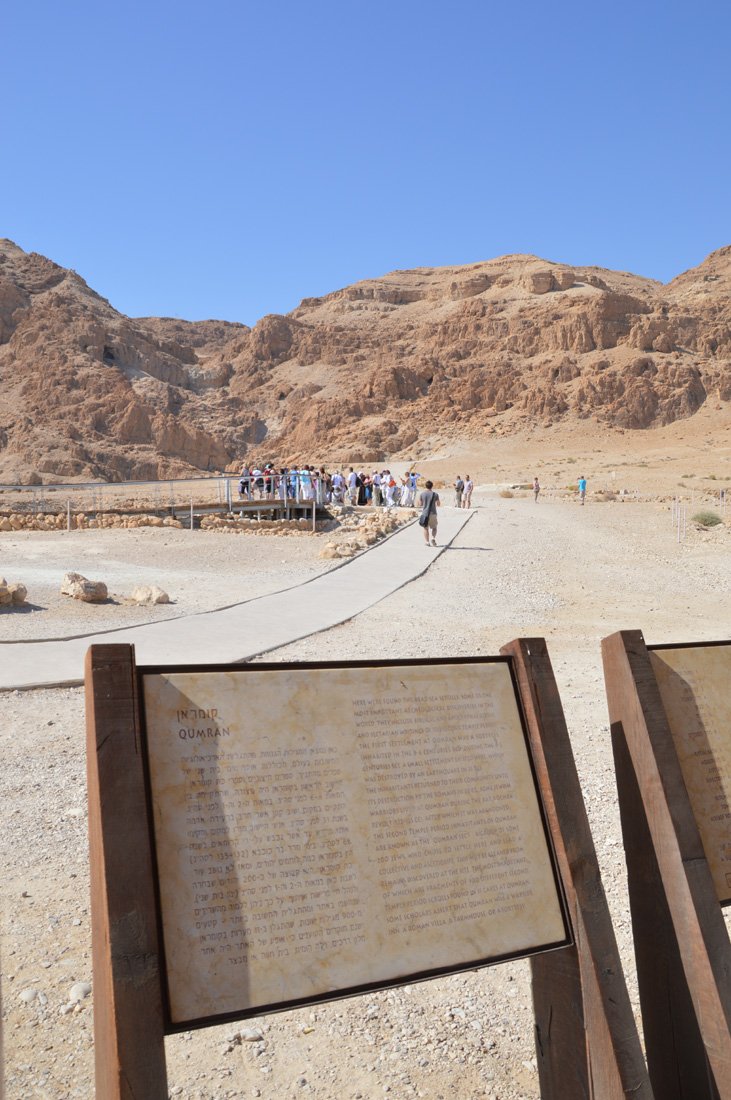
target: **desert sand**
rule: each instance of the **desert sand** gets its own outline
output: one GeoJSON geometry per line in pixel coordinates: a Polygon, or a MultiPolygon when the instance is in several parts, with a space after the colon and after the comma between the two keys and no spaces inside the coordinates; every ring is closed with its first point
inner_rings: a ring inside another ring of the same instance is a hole
{"type": "MultiPolygon", "coordinates": [[[[560,690],[633,1005],[637,1009],[624,869],[601,666],[599,640],[617,629],[641,628],[650,643],[728,638],[731,583],[731,508],[720,526],[705,531],[692,522],[693,509],[711,506],[730,471],[727,426],[708,409],[707,420],[656,431],[603,438],[599,430],[578,440],[533,436],[521,449],[495,440],[489,455],[469,449],[439,453],[421,471],[450,481],[466,467],[478,483],[475,516],[424,576],[349,622],[268,655],[266,660],[422,657],[491,654],[515,636],[545,636],[560,690]],[[679,543],[671,519],[671,497],[683,492],[689,509],[686,537],[679,543]],[[582,473],[590,479],[587,507],[559,491],[582,473]],[[539,502],[507,485],[529,482],[537,473],[546,489],[539,502]],[[627,494],[605,502],[593,490],[604,487],[627,494]]],[[[525,1100],[538,1097],[527,962],[516,962],[453,977],[173,1037],[166,1044],[171,1095],[196,1100],[248,1097],[397,1098],[525,1100]]],[[[81,688],[3,694],[0,731],[2,830],[2,993],[6,1097],[10,1100],[57,1100],[93,1096],[92,989],[90,942],[86,827],[83,694],[81,688]]],[[[0,638],[6,640],[76,633],[75,610],[51,599],[55,578],[69,568],[113,578],[112,589],[164,575],[177,614],[216,606],[310,577],[329,565],[317,557],[324,536],[254,538],[145,530],[51,535],[38,533],[0,536],[0,574],[27,582],[32,611],[0,613],[0,638]]],[[[102,613],[129,617],[142,612],[118,605],[102,613]]],[[[413,528],[414,554],[424,554],[419,529],[413,528]]]]}

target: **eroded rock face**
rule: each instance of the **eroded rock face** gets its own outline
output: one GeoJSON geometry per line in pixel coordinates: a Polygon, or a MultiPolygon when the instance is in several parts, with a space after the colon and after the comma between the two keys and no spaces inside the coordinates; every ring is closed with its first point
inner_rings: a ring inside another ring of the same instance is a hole
{"type": "Polygon", "coordinates": [[[437,432],[467,438],[487,432],[510,433],[536,421],[591,417],[621,428],[645,428],[693,415],[708,397],[731,400],[731,247],[722,248],[666,286],[631,274],[564,265],[517,254],[469,266],[399,271],[303,302],[287,316],[268,315],[253,328],[219,321],[189,322],[163,318],[126,319],[77,275],[8,242],[0,242],[0,482],[36,483],[72,479],[152,479],[238,468],[242,461],[346,460],[351,454],[370,464],[405,451],[437,432]]]}

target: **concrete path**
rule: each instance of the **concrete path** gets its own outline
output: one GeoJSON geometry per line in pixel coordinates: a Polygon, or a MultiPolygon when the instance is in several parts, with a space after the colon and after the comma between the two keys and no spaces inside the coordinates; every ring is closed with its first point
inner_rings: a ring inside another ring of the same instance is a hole
{"type": "Polygon", "coordinates": [[[438,549],[427,548],[415,521],[342,566],[295,587],[218,610],[110,632],[93,634],[65,641],[13,642],[0,644],[0,690],[77,685],[82,683],[85,653],[91,644],[134,644],[138,664],[151,665],[237,663],[334,626],[357,615],[421,575],[467,523],[473,513],[445,507],[439,514],[438,549]]]}

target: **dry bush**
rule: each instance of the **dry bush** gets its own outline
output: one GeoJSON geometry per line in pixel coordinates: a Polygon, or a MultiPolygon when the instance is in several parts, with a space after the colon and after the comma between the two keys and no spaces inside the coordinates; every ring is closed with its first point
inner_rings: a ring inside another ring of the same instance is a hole
{"type": "Polygon", "coordinates": [[[692,518],[693,521],[703,527],[708,528],[717,526],[723,522],[720,516],[711,511],[703,511],[695,514],[692,518]]]}
{"type": "Polygon", "coordinates": [[[510,490],[502,490],[499,494],[500,498],[511,499],[514,497],[514,493],[510,490]]]}

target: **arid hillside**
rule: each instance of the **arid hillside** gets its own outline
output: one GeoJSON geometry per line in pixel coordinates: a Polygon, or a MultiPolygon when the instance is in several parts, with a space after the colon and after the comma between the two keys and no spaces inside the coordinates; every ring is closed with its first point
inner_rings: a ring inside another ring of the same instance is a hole
{"type": "Polygon", "coordinates": [[[287,316],[267,315],[253,328],[229,322],[124,317],[74,273],[6,241],[0,241],[0,483],[90,479],[152,478],[235,468],[242,460],[288,462],[296,460],[377,461],[401,453],[426,459],[434,436],[473,440],[589,418],[623,430],[658,427],[693,416],[708,400],[731,401],[731,245],[714,252],[700,265],[665,285],[627,273],[562,265],[519,254],[468,266],[400,271],[303,302],[287,316]]]}

